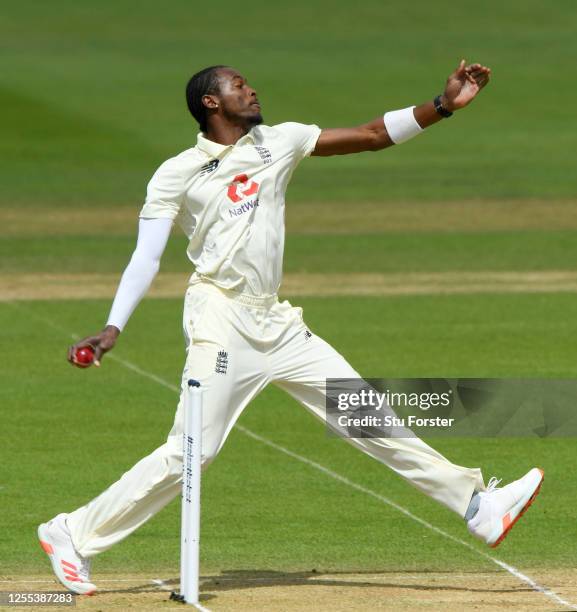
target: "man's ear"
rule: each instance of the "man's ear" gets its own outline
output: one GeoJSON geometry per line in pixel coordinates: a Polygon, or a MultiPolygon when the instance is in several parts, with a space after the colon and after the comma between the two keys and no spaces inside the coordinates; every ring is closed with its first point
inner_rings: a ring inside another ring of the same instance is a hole
{"type": "Polygon", "coordinates": [[[213,95],[207,94],[202,97],[202,101],[203,105],[210,109],[213,109],[218,108],[218,99],[213,95]]]}

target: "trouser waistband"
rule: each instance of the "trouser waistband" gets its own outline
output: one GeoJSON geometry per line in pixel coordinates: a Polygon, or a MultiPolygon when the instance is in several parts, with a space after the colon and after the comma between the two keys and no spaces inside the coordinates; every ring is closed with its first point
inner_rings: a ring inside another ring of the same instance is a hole
{"type": "Polygon", "coordinates": [[[278,302],[278,294],[257,296],[232,290],[218,286],[212,281],[207,278],[194,273],[189,280],[189,286],[194,286],[205,292],[223,296],[236,302],[246,305],[259,308],[269,308],[278,302]]]}

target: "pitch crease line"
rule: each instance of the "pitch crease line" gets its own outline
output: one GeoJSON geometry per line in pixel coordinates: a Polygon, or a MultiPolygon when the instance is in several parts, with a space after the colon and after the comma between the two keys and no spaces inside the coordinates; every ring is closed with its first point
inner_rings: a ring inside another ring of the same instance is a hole
{"type": "MultiPolygon", "coordinates": [[[[471,544],[454,536],[419,517],[390,499],[339,474],[322,465],[289,450],[261,436],[238,424],[234,427],[244,434],[300,462],[310,466],[330,477],[393,508],[421,525],[470,550],[501,568],[528,585],[535,591],[572,610],[577,610],[577,605],[565,600],[549,588],[543,587],[514,567],[478,549],[471,544]]],[[[124,367],[176,393],[180,393],[180,389],[162,378],[137,366],[136,365],[113,354],[109,354],[106,356],[124,367]]],[[[74,339],[79,339],[78,335],[67,331],[50,320],[40,316],[19,304],[13,303],[14,307],[25,310],[54,329],[64,333],[74,339]]]]}

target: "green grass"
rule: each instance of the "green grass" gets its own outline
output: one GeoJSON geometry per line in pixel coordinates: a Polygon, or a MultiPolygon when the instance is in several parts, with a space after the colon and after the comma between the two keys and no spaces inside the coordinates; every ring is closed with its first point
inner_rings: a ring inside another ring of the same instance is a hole
{"type": "MultiPolygon", "coordinates": [[[[63,359],[69,333],[97,328],[108,305],[104,302],[43,302],[0,306],[3,345],[11,347],[11,359],[1,370],[0,389],[4,431],[1,523],[3,570],[16,573],[45,571],[45,561],[35,542],[35,524],[60,511],[72,510],[101,491],[143,455],[161,443],[172,422],[176,398],[172,392],[108,359],[102,370],[73,370],[63,359]]],[[[480,568],[485,562],[479,556],[426,530],[398,512],[234,431],[221,455],[205,474],[203,504],[203,567],[207,569],[274,569],[278,570],[343,569],[431,569],[480,568]]],[[[335,345],[362,373],[375,376],[523,376],[576,377],[577,350],[572,340],[577,332],[577,304],[571,296],[518,296],[311,299],[301,300],[310,327],[335,345]]],[[[577,514],[570,480],[575,451],[573,440],[471,439],[431,441],[455,463],[483,467],[486,474],[514,478],[535,463],[545,468],[548,476],[542,497],[497,555],[517,566],[565,567],[575,562],[565,543],[575,533],[577,514]]],[[[240,423],[264,436],[398,502],[425,519],[459,537],[468,538],[461,520],[408,486],[382,466],[341,441],[327,437],[322,425],[277,389],[269,388],[245,411],[240,423]]],[[[183,355],[179,326],[180,300],[148,300],[136,314],[115,353],[177,385],[183,355]],[[150,333],[163,320],[162,333],[150,333]]],[[[97,560],[99,572],[128,567],[150,571],[176,570],[178,554],[179,504],[175,502],[132,536],[97,560]]]]}
{"type": "Polygon", "coordinates": [[[441,90],[446,76],[462,57],[487,63],[493,68],[494,81],[473,106],[415,141],[391,152],[307,161],[298,172],[289,192],[292,199],[329,201],[442,199],[554,197],[575,198],[577,177],[573,171],[573,152],[577,147],[577,132],[568,129],[577,100],[577,89],[570,77],[576,50],[577,5],[569,0],[545,4],[537,0],[509,3],[489,0],[480,8],[474,0],[413,4],[369,0],[352,8],[350,3],[298,0],[285,6],[260,0],[241,7],[229,0],[201,7],[179,0],[162,12],[153,0],[140,1],[137,14],[131,2],[106,0],[96,6],[64,0],[47,3],[37,0],[5,7],[1,18],[4,45],[3,84],[0,102],[3,124],[1,177],[6,205],[62,204],[80,206],[110,204],[131,206],[142,201],[146,181],[165,158],[195,144],[196,126],[186,111],[183,93],[186,80],[195,70],[216,63],[231,63],[244,72],[259,91],[267,123],[294,120],[334,127],[364,122],[390,109],[429,100],[441,90]]]}
{"type": "MultiPolygon", "coordinates": [[[[393,202],[575,199],[577,133],[570,128],[577,102],[577,87],[571,77],[576,49],[577,5],[572,0],[511,2],[409,3],[371,0],[361,3],[295,0],[287,5],[260,0],[241,6],[229,0],[203,5],[177,0],[161,11],[153,0],[88,3],[33,0],[2,7],[3,57],[0,109],[3,119],[0,207],[46,217],[52,209],[133,209],[135,220],[149,178],[163,159],[195,144],[196,126],[186,113],[183,86],[193,71],[214,63],[233,63],[258,89],[268,124],[291,120],[338,126],[362,123],[386,111],[433,98],[461,56],[492,66],[493,83],[471,107],[408,144],[382,153],[304,161],[289,188],[288,202],[325,202],[337,219],[356,202],[393,202]]],[[[70,333],[87,334],[102,327],[109,300],[0,303],[2,443],[0,447],[0,556],[3,573],[24,574],[49,570],[34,536],[37,523],[87,502],[163,441],[172,424],[176,399],[172,392],[108,359],[101,370],[74,370],[63,360],[70,333]]],[[[488,569],[482,557],[420,526],[391,508],[235,431],[203,480],[203,570],[411,569],[488,569]]],[[[310,327],[333,344],[363,375],[375,377],[577,377],[577,301],[574,294],[546,294],[299,299],[310,327]]],[[[287,236],[285,272],[333,273],[498,270],[574,270],[577,259],[576,233],[545,222],[543,230],[490,229],[429,231],[426,218],[418,231],[302,234],[306,224],[287,236]]],[[[511,480],[536,463],[546,469],[547,479],[538,502],[498,551],[497,557],[520,568],[574,568],[577,513],[572,475],[577,457],[574,439],[442,439],[432,443],[452,460],[511,480]]],[[[242,425],[391,499],[458,538],[468,538],[462,521],[344,442],[327,437],[322,425],[277,389],[269,388],[252,403],[240,420],[242,425]]],[[[121,273],[135,244],[135,222],[112,235],[87,229],[0,238],[0,273],[121,273]]],[[[184,356],[181,332],[181,300],[144,300],[115,350],[117,355],[177,385],[184,356]]],[[[179,504],[174,502],[135,534],[96,560],[96,571],[177,572],[179,541],[179,504]]],[[[182,237],[173,238],[162,262],[164,272],[190,272],[182,237]]]]}
{"type": "MultiPolygon", "coordinates": [[[[577,243],[574,230],[552,231],[434,232],[346,235],[287,235],[285,251],[285,272],[308,272],[327,273],[447,271],[486,270],[574,270],[577,259],[577,243]]],[[[129,260],[135,245],[135,236],[99,236],[54,236],[47,242],[43,237],[15,238],[0,238],[0,273],[17,274],[25,272],[62,273],[120,273],[129,260]]],[[[171,239],[162,260],[162,270],[166,272],[191,272],[191,265],[185,254],[186,242],[179,234],[171,239]]]]}

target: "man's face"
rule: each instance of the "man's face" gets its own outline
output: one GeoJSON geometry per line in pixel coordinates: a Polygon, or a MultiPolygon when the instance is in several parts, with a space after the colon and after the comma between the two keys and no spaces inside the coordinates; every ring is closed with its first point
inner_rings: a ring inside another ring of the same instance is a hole
{"type": "Polygon", "coordinates": [[[249,86],[245,78],[235,70],[231,68],[223,68],[218,71],[219,85],[219,93],[213,96],[218,102],[219,107],[224,117],[235,123],[240,123],[253,126],[261,124],[263,121],[260,104],[258,102],[257,93],[253,88],[249,86]]]}

